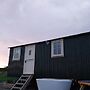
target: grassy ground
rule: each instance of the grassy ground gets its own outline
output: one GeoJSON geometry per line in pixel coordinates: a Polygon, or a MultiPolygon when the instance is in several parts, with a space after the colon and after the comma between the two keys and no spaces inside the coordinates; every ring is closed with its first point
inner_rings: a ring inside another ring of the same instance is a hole
{"type": "Polygon", "coordinates": [[[7,74],[7,67],[3,68],[0,68],[0,90],[10,90],[10,89],[16,81],[18,79],[15,77],[8,77],[7,74]]]}
{"type": "Polygon", "coordinates": [[[17,79],[18,78],[4,76],[5,75],[0,75],[0,82],[3,82],[14,83],[17,79]]]}
{"type": "Polygon", "coordinates": [[[4,67],[6,68],[0,68],[0,82],[6,82],[11,83],[15,83],[15,82],[17,79],[17,77],[7,77],[7,71],[8,67],[4,67]]]}

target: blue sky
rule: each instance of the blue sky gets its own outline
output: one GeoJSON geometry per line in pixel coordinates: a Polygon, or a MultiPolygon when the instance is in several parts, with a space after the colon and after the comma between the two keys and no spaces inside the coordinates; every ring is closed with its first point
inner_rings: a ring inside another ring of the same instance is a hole
{"type": "Polygon", "coordinates": [[[45,40],[58,37],[84,32],[90,31],[90,0],[0,0],[0,67],[4,67],[4,66],[8,65],[8,61],[9,51],[8,47],[11,46],[23,44],[33,42],[45,40]]]}

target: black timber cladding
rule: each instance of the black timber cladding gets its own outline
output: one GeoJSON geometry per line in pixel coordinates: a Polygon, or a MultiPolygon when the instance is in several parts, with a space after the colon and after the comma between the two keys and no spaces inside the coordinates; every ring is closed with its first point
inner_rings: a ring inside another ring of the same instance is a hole
{"type": "Polygon", "coordinates": [[[37,78],[69,78],[73,79],[71,78],[82,79],[90,79],[90,33],[86,34],[84,34],[71,37],[64,38],[64,57],[61,57],[51,58],[51,42],[50,40],[48,46],[45,42],[38,44],[36,44],[36,52],[35,73],[37,78]]]}
{"type": "MultiPolygon", "coordinates": [[[[44,42],[33,43],[31,43],[36,45],[35,60],[35,74],[37,78],[69,78],[86,79],[90,79],[90,31],[89,33],[85,33],[77,35],[65,37],[63,37],[64,41],[64,57],[61,57],[51,58],[51,42],[52,40],[44,41],[44,42]],[[49,42],[48,45],[46,42],[49,42]]],[[[25,45],[21,45],[20,47],[22,47],[21,53],[21,57],[20,61],[14,61],[14,62],[10,59],[12,59],[12,52],[14,47],[11,47],[10,49],[9,68],[8,72],[9,70],[9,75],[18,76],[22,74],[23,68],[24,55],[25,47],[26,45],[30,45],[32,44],[27,44],[25,45]],[[16,68],[18,69],[16,72],[16,68]],[[12,72],[13,71],[15,72],[12,72]]],[[[58,40],[56,39],[52,39],[54,40],[58,40]]],[[[62,38],[57,38],[60,39],[62,38]]]]}
{"type": "Polygon", "coordinates": [[[9,62],[8,67],[8,76],[15,77],[20,77],[21,76],[23,72],[23,68],[24,58],[24,53],[25,49],[23,45],[21,48],[21,52],[20,59],[21,60],[15,61],[12,60],[13,56],[13,52],[14,48],[13,50],[14,47],[10,48],[9,62]]]}

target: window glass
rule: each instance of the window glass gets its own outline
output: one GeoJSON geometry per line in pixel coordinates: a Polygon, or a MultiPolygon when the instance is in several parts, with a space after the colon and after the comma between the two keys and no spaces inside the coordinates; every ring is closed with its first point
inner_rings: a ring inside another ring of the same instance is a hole
{"type": "Polygon", "coordinates": [[[31,50],[29,50],[29,55],[31,55],[31,50]]]}
{"type": "Polygon", "coordinates": [[[13,51],[13,60],[20,60],[20,58],[21,48],[19,46],[18,48],[14,48],[13,51]]]}
{"type": "Polygon", "coordinates": [[[53,51],[54,49],[53,54],[61,54],[61,45],[60,41],[57,41],[53,43],[53,51]]]}
{"type": "Polygon", "coordinates": [[[56,41],[52,41],[51,44],[51,56],[62,56],[63,54],[63,40],[54,40],[56,41]]]}

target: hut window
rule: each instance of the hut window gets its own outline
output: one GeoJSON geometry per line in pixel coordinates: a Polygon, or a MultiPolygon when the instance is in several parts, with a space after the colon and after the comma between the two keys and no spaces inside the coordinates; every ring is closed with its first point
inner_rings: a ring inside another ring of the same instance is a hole
{"type": "Polygon", "coordinates": [[[51,57],[64,56],[63,43],[63,39],[59,39],[61,40],[56,40],[51,42],[51,57]]]}
{"type": "Polygon", "coordinates": [[[20,58],[21,48],[19,47],[15,48],[13,50],[13,60],[20,60],[20,58]]]}
{"type": "Polygon", "coordinates": [[[29,50],[29,55],[31,55],[31,50],[29,50]]]}

